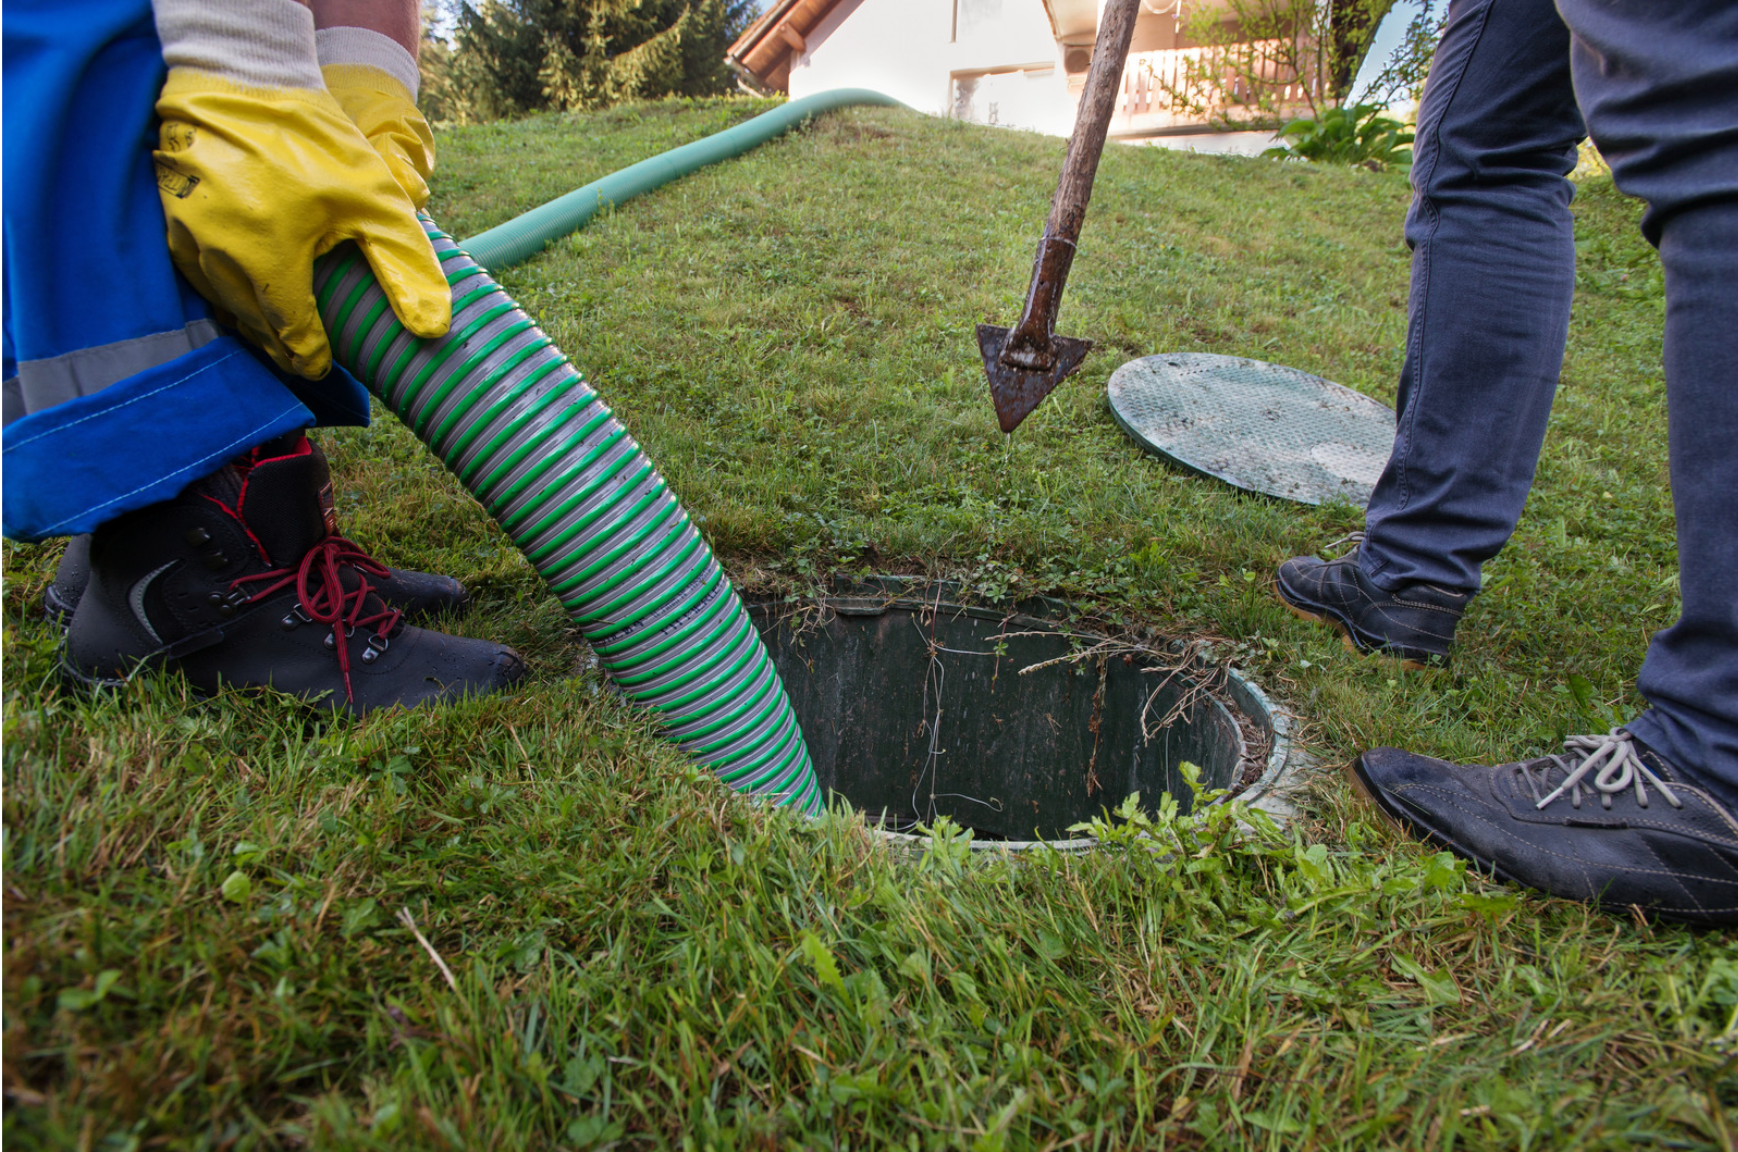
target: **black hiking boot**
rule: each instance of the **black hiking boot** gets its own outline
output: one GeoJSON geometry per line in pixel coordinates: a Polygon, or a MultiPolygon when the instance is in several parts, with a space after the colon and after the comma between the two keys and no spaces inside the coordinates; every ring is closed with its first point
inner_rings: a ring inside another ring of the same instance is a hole
{"type": "MultiPolygon", "coordinates": [[[[457,580],[443,575],[387,567],[385,576],[370,579],[376,593],[391,607],[399,609],[407,618],[416,619],[448,612],[460,615],[470,607],[469,591],[457,580]]],[[[54,580],[43,597],[44,618],[62,628],[68,627],[90,577],[90,534],[70,537],[54,580]]],[[[312,452],[322,463],[318,496],[328,524],[328,534],[337,534],[332,488],[324,468],[325,458],[317,443],[307,440],[312,452]]],[[[249,459],[278,454],[268,445],[254,450],[249,459]]]]}
{"type": "Polygon", "coordinates": [[[142,668],[179,669],[197,692],[210,693],[222,687],[268,686],[335,710],[365,711],[491,693],[518,681],[525,669],[514,650],[492,642],[450,636],[403,624],[403,612],[384,603],[376,589],[388,572],[353,543],[332,532],[318,493],[327,483],[325,462],[301,436],[282,438],[197,482],[176,498],[122,516],[95,531],[89,547],[90,577],[67,632],[62,667],[72,679],[92,687],[119,686],[142,668]]]}
{"type": "Polygon", "coordinates": [[[1738,925],[1738,821],[1716,800],[1622,728],[1603,736],[1572,736],[1564,742],[1565,753],[1491,767],[1461,766],[1388,747],[1365,751],[1353,764],[1354,781],[1375,804],[1409,834],[1449,848],[1489,874],[1557,896],[1611,906],[1638,906],[1662,918],[1712,925],[1738,925]]]}
{"type": "Polygon", "coordinates": [[[1314,556],[1294,558],[1281,565],[1276,578],[1278,595],[1296,615],[1308,620],[1326,623],[1339,629],[1348,647],[1361,654],[1379,654],[1397,659],[1409,667],[1421,669],[1446,665],[1457,625],[1474,595],[1424,583],[1410,583],[1391,593],[1380,588],[1363,573],[1358,564],[1358,549],[1364,534],[1355,533],[1335,543],[1353,543],[1352,552],[1328,562],[1314,556]]]}

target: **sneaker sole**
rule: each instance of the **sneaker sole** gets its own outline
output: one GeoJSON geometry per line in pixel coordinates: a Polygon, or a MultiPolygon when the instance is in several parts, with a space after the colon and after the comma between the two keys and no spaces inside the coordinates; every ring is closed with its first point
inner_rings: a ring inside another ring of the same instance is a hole
{"type": "Polygon", "coordinates": [[[1326,611],[1317,612],[1304,608],[1286,596],[1282,586],[1276,582],[1276,595],[1291,613],[1299,618],[1309,622],[1328,625],[1338,631],[1347,650],[1360,658],[1372,658],[1397,665],[1406,669],[1416,671],[1437,671],[1443,667],[1443,663],[1429,663],[1381,648],[1366,649],[1358,644],[1349,625],[1339,618],[1326,611]]]}

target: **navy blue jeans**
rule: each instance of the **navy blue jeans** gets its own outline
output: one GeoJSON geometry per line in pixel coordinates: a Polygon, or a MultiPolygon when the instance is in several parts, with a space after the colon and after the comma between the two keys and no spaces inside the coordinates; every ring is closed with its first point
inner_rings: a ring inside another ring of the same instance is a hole
{"type": "Polygon", "coordinates": [[[1717,0],[1454,0],[1420,109],[1406,238],[1414,252],[1408,334],[1394,451],[1369,504],[1361,560],[1367,575],[1389,591],[1411,580],[1476,591],[1482,563],[1499,553],[1519,519],[1535,469],[1563,356],[1574,281],[1570,172],[1578,140],[1590,131],[1623,191],[1647,201],[1642,231],[1662,256],[1667,301],[1665,363],[1671,481],[1677,524],[1682,616],[1653,638],[1637,686],[1652,707],[1627,727],[1738,811],[1738,4],[1717,0]]]}

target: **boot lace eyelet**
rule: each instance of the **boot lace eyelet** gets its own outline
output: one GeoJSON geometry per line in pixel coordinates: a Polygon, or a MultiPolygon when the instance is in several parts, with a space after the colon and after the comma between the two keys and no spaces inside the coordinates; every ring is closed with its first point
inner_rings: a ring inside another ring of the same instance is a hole
{"type": "Polygon", "coordinates": [[[292,631],[303,624],[314,623],[313,619],[299,603],[293,605],[290,612],[286,614],[280,622],[281,628],[285,631],[292,631]]]}
{"type": "Polygon", "coordinates": [[[294,588],[298,600],[280,622],[282,630],[290,632],[304,622],[330,625],[323,642],[328,651],[335,651],[344,682],[346,699],[355,700],[350,678],[350,646],[338,642],[338,628],[348,640],[361,628],[374,630],[361,657],[364,663],[372,663],[387,649],[389,636],[402,620],[401,610],[382,606],[368,577],[385,578],[390,572],[346,538],[331,534],[309,550],[295,568],[282,568],[240,577],[231,583],[235,608],[270,597],[287,588],[294,588]],[[250,595],[239,590],[245,585],[257,585],[250,595]]]}

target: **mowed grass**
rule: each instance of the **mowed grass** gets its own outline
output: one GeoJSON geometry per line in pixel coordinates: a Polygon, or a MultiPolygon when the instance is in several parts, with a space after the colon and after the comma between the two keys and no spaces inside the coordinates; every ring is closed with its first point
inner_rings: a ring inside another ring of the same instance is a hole
{"type": "MultiPolygon", "coordinates": [[[[459,575],[480,601],[453,629],[508,640],[532,657],[534,680],[514,694],[442,710],[315,723],[299,705],[253,696],[193,702],[175,679],[144,679],[120,697],[86,699],[62,687],[38,604],[59,549],[5,547],[5,1140],[20,1147],[693,1148],[1730,1148],[1738,1099],[1738,949],[1732,936],[1643,923],[1490,885],[1388,831],[1328,771],[1289,832],[1240,839],[1222,816],[1158,824],[1168,857],[1118,839],[1088,857],[971,860],[945,835],[920,859],[889,854],[845,818],[814,825],[750,807],[680,760],[586,668],[578,638],[511,544],[411,436],[386,415],[372,429],[328,434],[346,529],[388,562],[459,575]]],[[[1357,508],[1305,509],[1236,494],[1142,456],[1109,418],[1102,383],[1125,358],[1176,349],[1250,355],[1318,372],[1392,402],[1407,293],[1403,176],[1119,148],[1106,154],[1059,328],[1100,347],[1010,441],[996,431],[970,329],[1015,317],[1063,142],[877,110],[848,111],[623,207],[504,278],[646,445],[743,587],[799,594],[837,571],[914,573],[962,580],[987,597],[1061,594],[1127,625],[1209,637],[1293,709],[1327,770],[1374,742],[1462,758],[1518,757],[1630,713],[1646,636],[1676,615],[1660,355],[1663,302],[1658,261],[1635,232],[1638,207],[1595,181],[1577,199],[1581,286],[1563,384],[1527,517],[1465,622],[1453,671],[1419,676],[1358,659],[1274,602],[1273,567],[1360,524],[1357,508]]],[[[764,103],[662,103],[442,134],[434,215],[464,237],[622,165],[747,118],[764,103]]]]}

